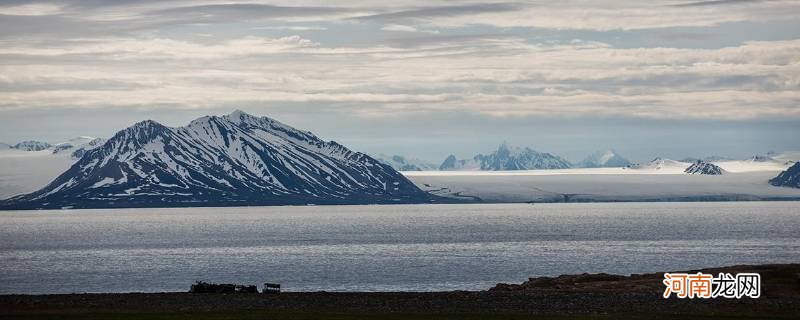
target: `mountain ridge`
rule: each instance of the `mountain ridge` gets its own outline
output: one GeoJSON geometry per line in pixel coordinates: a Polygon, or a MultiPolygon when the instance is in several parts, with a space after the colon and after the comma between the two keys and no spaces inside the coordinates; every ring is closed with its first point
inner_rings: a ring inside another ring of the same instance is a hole
{"type": "Polygon", "coordinates": [[[697,160],[684,170],[685,173],[690,174],[713,175],[720,175],[726,172],[720,166],[707,162],[701,160],[697,160]]]}
{"type": "Polygon", "coordinates": [[[1,206],[16,208],[62,208],[198,206],[402,203],[416,203],[432,201],[433,197],[419,189],[395,170],[362,153],[352,151],[334,141],[323,141],[308,131],[298,130],[268,117],[256,117],[237,110],[226,116],[208,116],[195,119],[185,126],[172,128],[151,120],[141,121],[118,132],[101,146],[88,151],[69,169],[44,188],[33,193],[8,199],[1,206]]]}
{"type": "Polygon", "coordinates": [[[800,188],[800,162],[795,162],[793,165],[780,173],[774,178],[769,180],[769,183],[774,186],[796,188],[800,188]]]}
{"type": "Polygon", "coordinates": [[[510,147],[506,143],[502,143],[496,150],[489,154],[478,154],[471,159],[459,160],[453,155],[448,156],[438,168],[443,171],[458,170],[473,170],[494,171],[517,170],[552,169],[562,169],[571,168],[572,164],[568,161],[558,156],[549,153],[536,151],[530,148],[510,147]]]}
{"type": "Polygon", "coordinates": [[[372,155],[372,157],[379,161],[385,164],[389,165],[393,168],[398,171],[425,171],[436,170],[438,169],[436,165],[427,162],[419,159],[395,155],[390,156],[385,154],[378,154],[376,155],[372,155]]]}

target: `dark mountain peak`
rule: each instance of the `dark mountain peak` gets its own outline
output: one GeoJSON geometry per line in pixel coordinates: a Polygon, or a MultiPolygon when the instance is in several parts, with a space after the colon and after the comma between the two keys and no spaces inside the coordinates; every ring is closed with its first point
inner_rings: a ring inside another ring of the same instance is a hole
{"type": "Polygon", "coordinates": [[[796,162],[790,167],[786,170],[782,172],[777,176],[769,181],[770,184],[774,186],[790,187],[795,188],[800,188],[800,162],[796,162]]]}
{"type": "Polygon", "coordinates": [[[260,117],[254,116],[245,112],[241,110],[237,109],[227,115],[221,117],[236,124],[243,123],[257,123],[261,120],[265,119],[272,120],[272,119],[265,117],[260,117]]]}
{"type": "Polygon", "coordinates": [[[122,131],[123,133],[134,134],[142,134],[146,135],[159,133],[164,131],[168,129],[167,127],[153,120],[145,120],[136,123],[133,125],[127,128],[122,131]]]}
{"type": "MultiPolygon", "coordinates": [[[[275,133],[291,137],[295,139],[306,141],[310,141],[321,140],[309,131],[299,130],[272,118],[264,116],[261,117],[252,115],[240,110],[235,110],[229,114],[221,117],[212,116],[211,119],[219,119],[233,124],[241,128],[252,130],[260,130],[271,131],[275,133]]],[[[331,145],[339,145],[331,140],[331,145]]]]}
{"type": "Polygon", "coordinates": [[[465,160],[458,160],[452,154],[440,165],[440,170],[488,170],[492,171],[505,170],[523,170],[546,169],[559,169],[570,168],[571,164],[567,161],[555,155],[539,152],[527,147],[523,148],[511,146],[504,142],[495,150],[489,154],[478,154],[471,159],[465,160]]]}
{"type": "Polygon", "coordinates": [[[115,134],[108,142],[112,145],[118,145],[131,143],[137,146],[151,141],[164,134],[169,128],[153,120],[145,120],[136,123],[133,125],[115,134]]]}
{"type": "Polygon", "coordinates": [[[140,121],[128,128],[135,128],[133,129],[139,128],[144,129],[155,128],[159,128],[164,127],[163,125],[153,120],[146,120],[140,121]]]}
{"type": "Polygon", "coordinates": [[[495,152],[498,156],[503,156],[507,157],[509,156],[511,152],[511,148],[508,146],[507,142],[503,141],[498,147],[495,152]]]}
{"type": "Polygon", "coordinates": [[[711,163],[700,160],[696,160],[692,165],[687,168],[684,172],[690,174],[715,175],[722,175],[725,171],[720,167],[711,163]]]}
{"type": "Polygon", "coordinates": [[[523,148],[511,146],[504,142],[493,153],[486,155],[479,154],[475,156],[474,160],[479,163],[481,170],[520,170],[543,169],[559,169],[568,168],[572,165],[565,160],[557,156],[547,153],[542,153],[534,150],[528,147],[523,148]]]}
{"type": "Polygon", "coordinates": [[[439,170],[448,170],[455,169],[458,160],[457,159],[453,154],[450,154],[442,163],[439,167],[439,170]]]}
{"type": "Polygon", "coordinates": [[[498,147],[493,153],[497,156],[501,156],[508,157],[516,154],[533,153],[540,153],[528,147],[522,147],[510,145],[504,141],[498,147]]]}

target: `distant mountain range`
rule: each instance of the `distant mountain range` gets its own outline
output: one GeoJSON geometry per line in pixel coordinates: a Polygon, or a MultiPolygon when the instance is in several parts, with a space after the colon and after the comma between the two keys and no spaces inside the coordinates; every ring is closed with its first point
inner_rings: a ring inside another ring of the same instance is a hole
{"type": "Polygon", "coordinates": [[[626,168],[635,169],[660,170],[670,169],[674,169],[678,168],[682,171],[686,169],[690,165],[689,163],[658,157],[647,163],[639,164],[631,164],[626,168]]]}
{"type": "Polygon", "coordinates": [[[22,151],[36,152],[48,150],[55,154],[70,152],[72,157],[76,159],[82,157],[83,153],[94,148],[98,147],[104,143],[105,139],[86,136],[80,136],[61,143],[51,144],[46,142],[31,140],[23,141],[13,145],[2,143],[0,143],[0,150],[7,149],[14,149],[22,151]]]}
{"type": "Polygon", "coordinates": [[[11,146],[11,148],[26,151],[39,151],[47,149],[53,146],[49,143],[37,141],[28,140],[30,141],[23,141],[11,146]]]}
{"type": "Polygon", "coordinates": [[[616,151],[612,150],[606,150],[604,151],[599,151],[587,157],[576,165],[579,167],[588,168],[613,167],[624,167],[628,166],[632,164],[630,161],[616,153],[616,151]]]}
{"type": "Polygon", "coordinates": [[[503,142],[496,150],[489,154],[478,154],[471,159],[459,160],[453,155],[448,156],[438,168],[443,171],[458,170],[485,170],[490,171],[513,170],[554,169],[564,169],[572,166],[567,160],[549,153],[544,153],[538,152],[529,148],[511,147],[503,142]]]}
{"type": "Polygon", "coordinates": [[[298,130],[270,118],[253,116],[240,111],[224,116],[202,117],[183,127],[167,127],[150,120],[140,122],[119,132],[99,147],[86,151],[74,165],[41,190],[3,201],[0,207],[25,209],[40,208],[165,207],[174,206],[290,205],[321,204],[414,203],[430,202],[434,197],[422,191],[392,168],[362,153],[354,152],[335,142],[324,141],[307,131],[298,130]]]}
{"type": "MultiPolygon", "coordinates": [[[[201,117],[182,127],[167,127],[153,121],[143,121],[121,131],[108,140],[84,136],[53,144],[29,140],[12,145],[0,143],[0,197],[19,195],[0,202],[1,209],[153,207],[337,204],[423,203],[449,200],[421,191],[418,186],[431,190],[431,186],[413,183],[397,171],[500,171],[584,168],[612,168],[597,170],[563,170],[562,174],[615,174],[615,167],[637,175],[668,174],[716,175],[741,172],[786,170],[769,182],[773,185],[797,188],[800,153],[757,155],[745,160],[730,160],[720,157],[682,161],[660,158],[641,164],[633,164],[613,150],[596,152],[574,165],[557,155],[502,143],[489,154],[478,154],[469,159],[458,159],[452,154],[438,167],[422,160],[398,155],[378,155],[374,157],[352,151],[333,141],[324,141],[309,132],[296,129],[267,117],[258,117],[237,111],[228,115],[201,117]]],[[[449,188],[435,189],[445,193],[449,188]]]]}
{"type": "Polygon", "coordinates": [[[379,154],[372,157],[377,160],[392,167],[393,168],[398,171],[425,171],[438,170],[437,166],[431,163],[427,162],[423,160],[412,158],[408,158],[398,155],[393,155],[391,156],[383,154],[379,154]]]}

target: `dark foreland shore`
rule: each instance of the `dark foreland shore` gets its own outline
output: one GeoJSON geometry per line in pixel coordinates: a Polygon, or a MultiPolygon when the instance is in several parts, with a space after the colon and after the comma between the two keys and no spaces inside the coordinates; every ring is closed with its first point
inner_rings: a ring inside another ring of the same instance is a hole
{"type": "Polygon", "coordinates": [[[598,274],[567,275],[556,277],[532,278],[521,284],[500,284],[485,291],[420,292],[286,292],[278,294],[237,293],[225,294],[181,293],[116,293],[37,295],[0,295],[0,319],[7,319],[298,319],[588,319],[681,319],[685,318],[742,319],[778,318],[795,319],[800,315],[800,264],[738,266],[688,271],[715,274],[722,272],[729,273],[756,272],[762,276],[761,298],[723,299],[693,299],[661,298],[664,290],[663,273],[622,276],[598,274]]]}

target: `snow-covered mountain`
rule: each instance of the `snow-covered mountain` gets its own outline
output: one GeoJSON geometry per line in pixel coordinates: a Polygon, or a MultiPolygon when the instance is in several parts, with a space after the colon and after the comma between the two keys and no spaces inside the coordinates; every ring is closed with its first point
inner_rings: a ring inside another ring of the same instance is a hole
{"type": "Polygon", "coordinates": [[[683,172],[690,174],[716,175],[722,175],[725,171],[718,166],[708,162],[700,161],[702,160],[698,160],[692,164],[683,172]]]}
{"type": "Polygon", "coordinates": [[[52,148],[54,153],[58,153],[62,152],[66,150],[72,149],[79,145],[87,144],[96,138],[85,136],[80,136],[61,143],[56,143],[52,148]]]}
{"type": "Polygon", "coordinates": [[[398,171],[424,171],[437,170],[437,167],[435,165],[425,161],[413,158],[409,158],[397,155],[393,155],[391,156],[383,154],[379,154],[372,157],[385,164],[390,165],[394,169],[398,171]]]}
{"type": "Polygon", "coordinates": [[[89,151],[97,148],[103,145],[106,141],[106,139],[100,138],[94,138],[87,142],[80,144],[76,144],[72,149],[71,156],[76,159],[80,159],[85,153],[89,151]]]}
{"type": "Polygon", "coordinates": [[[588,168],[615,167],[623,167],[633,164],[628,160],[621,156],[613,150],[607,150],[603,151],[599,151],[593,154],[588,156],[583,160],[577,164],[577,167],[588,168]]]}
{"type": "Polygon", "coordinates": [[[649,162],[642,164],[632,164],[626,167],[627,169],[642,170],[650,170],[666,172],[683,173],[690,165],[690,163],[683,162],[674,160],[657,157],[649,162]]]}
{"type": "Polygon", "coordinates": [[[552,169],[563,169],[570,168],[571,164],[563,158],[547,153],[538,152],[529,148],[509,147],[506,143],[502,143],[495,151],[488,155],[478,154],[471,159],[463,160],[459,160],[453,155],[448,156],[438,168],[443,171],[452,170],[477,170],[494,171],[517,170],[552,169]]]}
{"type": "Polygon", "coordinates": [[[470,170],[480,170],[480,165],[473,159],[464,159],[460,160],[455,157],[456,156],[451,154],[441,164],[438,169],[441,171],[447,171],[470,170]]]}
{"type": "Polygon", "coordinates": [[[35,152],[49,150],[54,154],[69,152],[72,153],[81,150],[78,154],[71,155],[76,159],[81,157],[83,152],[100,146],[105,140],[101,138],[96,138],[88,136],[81,136],[79,137],[73,138],[61,143],[51,144],[47,142],[32,140],[22,141],[12,146],[4,143],[0,143],[0,150],[13,149],[24,151],[30,151],[35,152]]]}
{"type": "Polygon", "coordinates": [[[63,208],[203,206],[395,203],[429,202],[433,197],[422,191],[393,169],[362,153],[351,151],[335,142],[324,141],[307,131],[301,131],[267,117],[254,117],[239,110],[223,117],[209,116],[200,118],[183,127],[167,127],[151,120],[140,122],[117,133],[100,147],[87,151],[79,161],[43,189],[7,200],[0,207],[11,208],[63,208]]]}
{"type": "Polygon", "coordinates": [[[790,167],[786,170],[782,172],[777,176],[769,181],[769,183],[775,186],[779,186],[796,188],[800,188],[800,162],[796,162],[790,167]]]}
{"type": "Polygon", "coordinates": [[[25,151],[39,151],[47,149],[53,146],[46,142],[30,140],[26,141],[23,141],[16,144],[12,148],[25,151]]]}
{"type": "Polygon", "coordinates": [[[80,136],[61,143],[58,143],[52,146],[52,152],[55,154],[66,152],[69,152],[72,157],[76,159],[81,158],[86,151],[96,148],[102,145],[106,140],[102,138],[96,138],[88,136],[80,136]]]}

